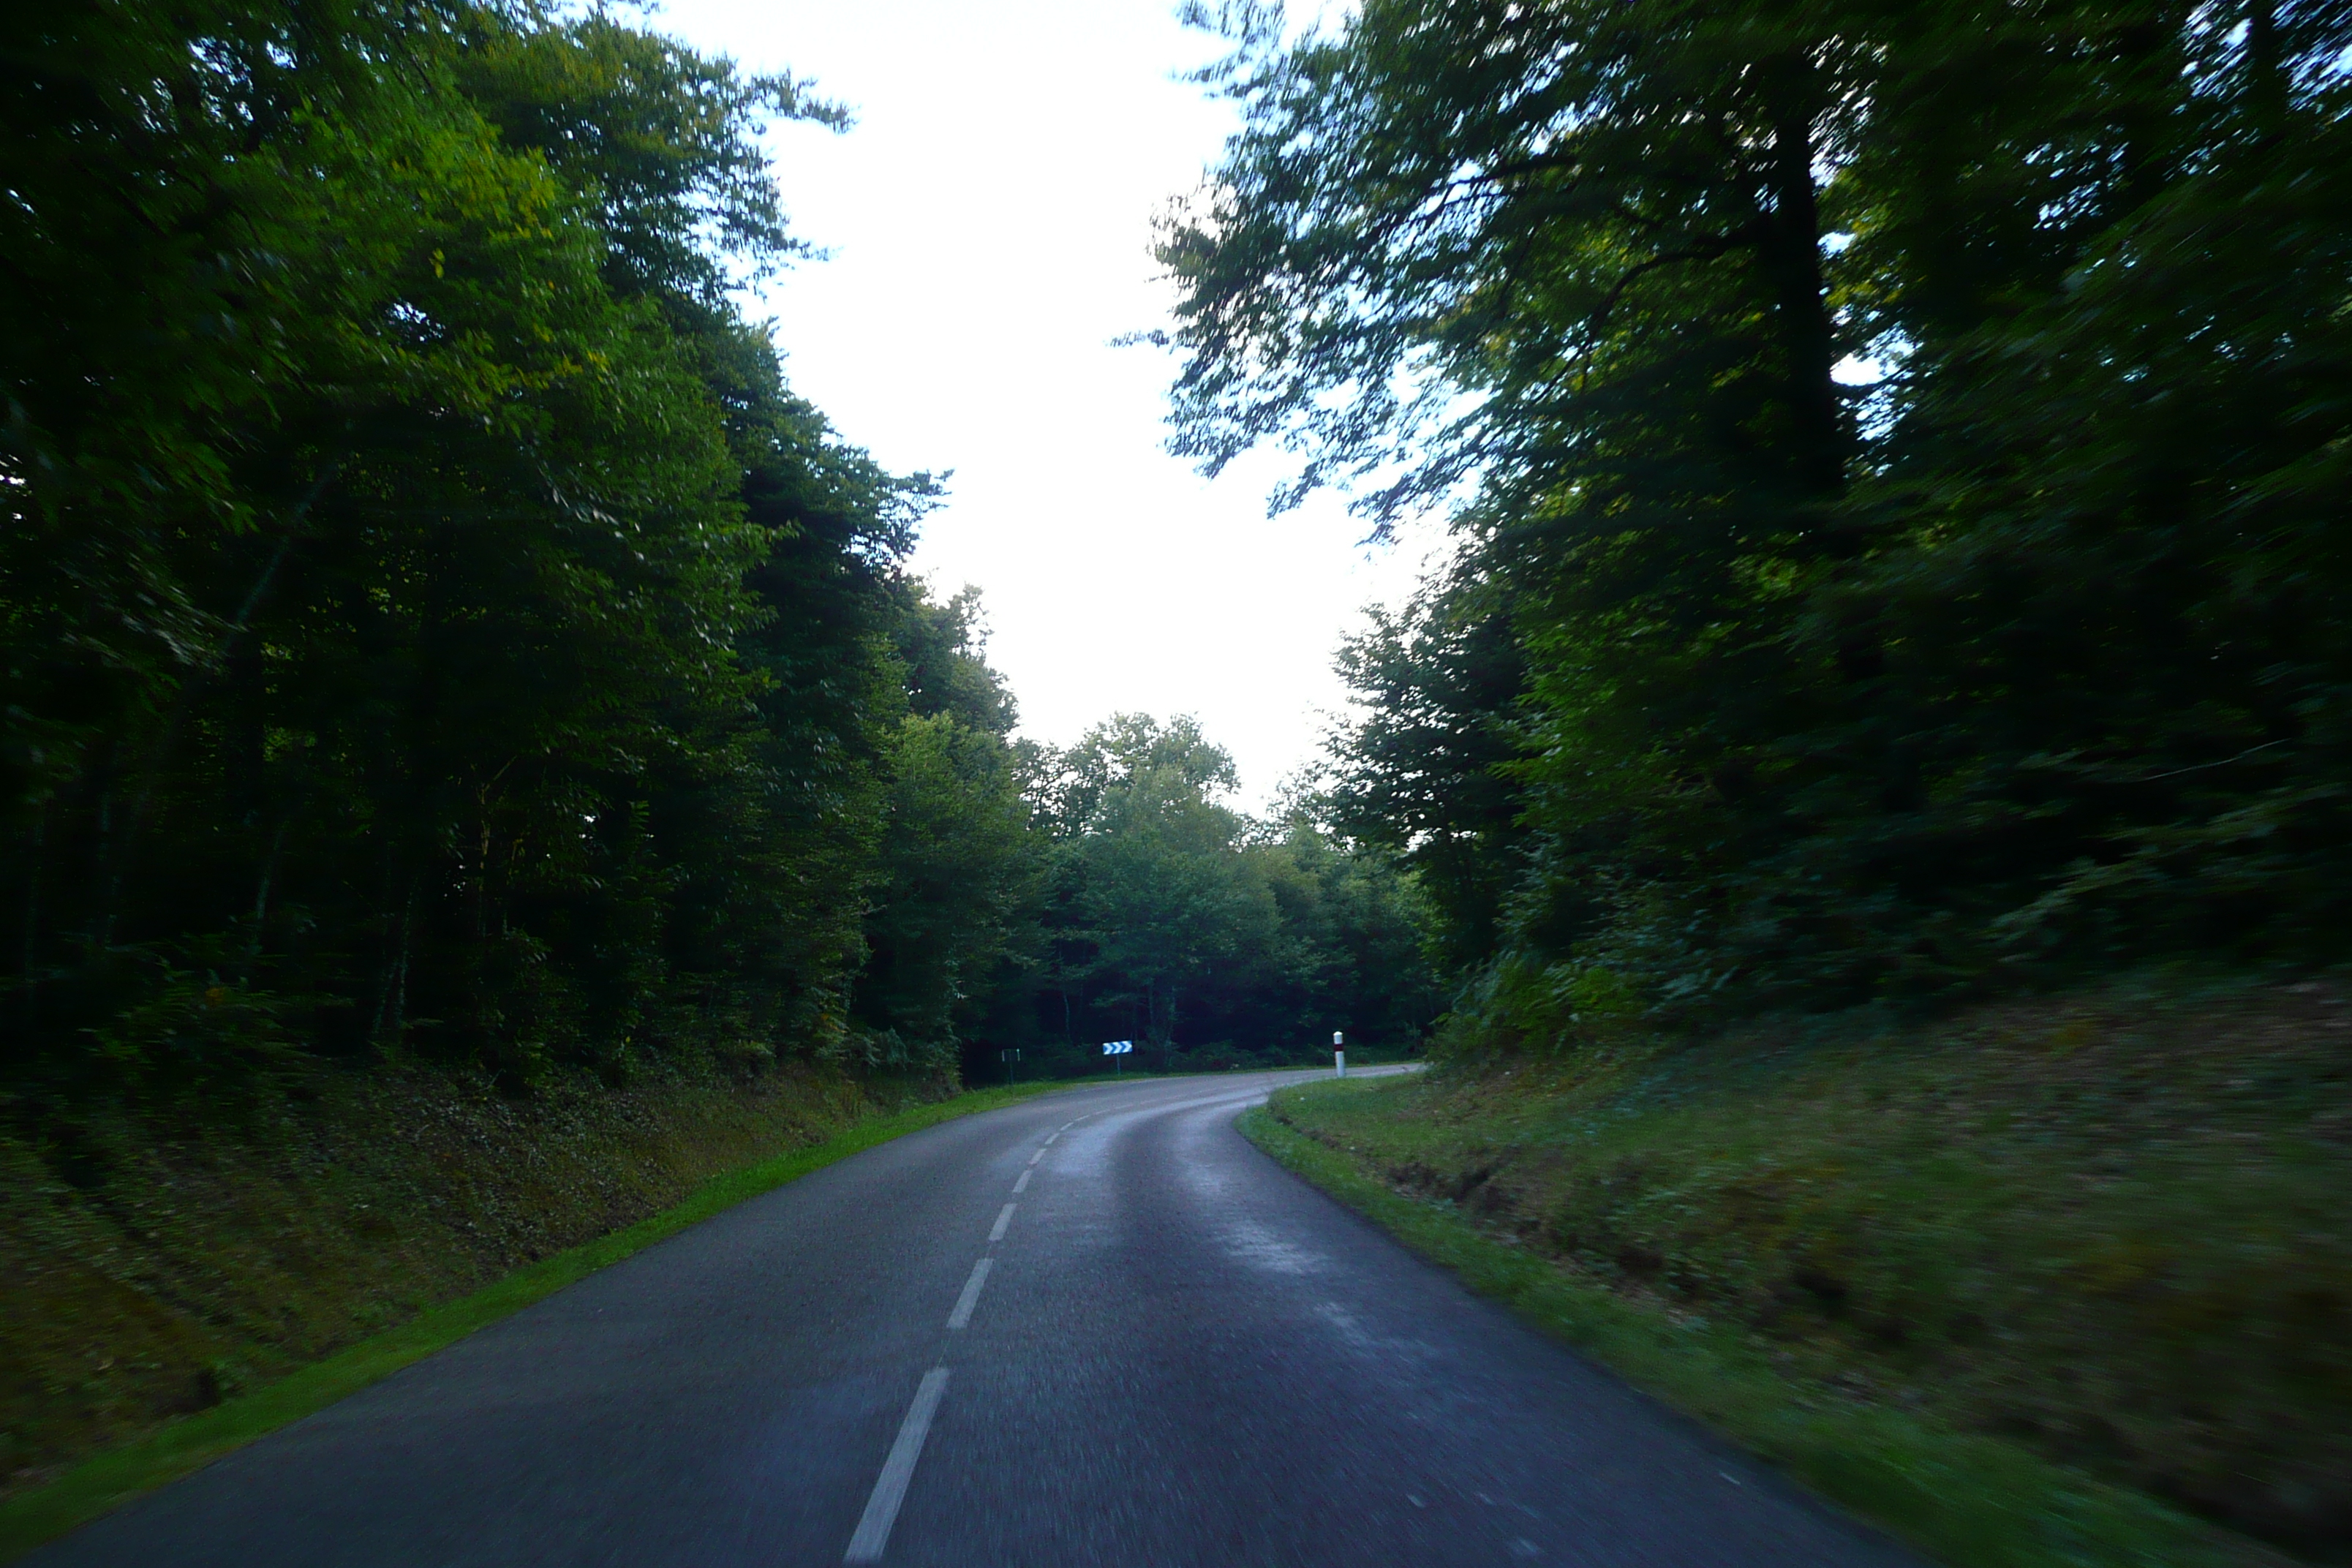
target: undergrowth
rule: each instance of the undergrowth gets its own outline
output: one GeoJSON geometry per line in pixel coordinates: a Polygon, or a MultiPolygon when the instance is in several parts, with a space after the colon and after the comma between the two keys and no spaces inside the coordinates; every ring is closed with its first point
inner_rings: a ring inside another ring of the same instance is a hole
{"type": "Polygon", "coordinates": [[[797,1067],[745,1076],[716,1064],[650,1069],[621,1088],[586,1075],[551,1077],[524,1100],[499,1093],[489,1076],[410,1065],[348,1072],[322,1066],[278,1089],[247,1088],[233,1104],[185,1100],[62,1105],[52,1100],[0,1100],[0,1502],[44,1489],[81,1460],[228,1403],[454,1300],[663,1212],[720,1174],[817,1145],[907,1105],[942,1100],[951,1085],[858,1079],[797,1067]]]}
{"type": "Polygon", "coordinates": [[[1626,1037],[1394,1083],[1285,1091],[1274,1113],[1391,1194],[1543,1266],[1546,1274],[1680,1331],[1729,1332],[1791,1401],[1858,1422],[1893,1416],[2126,1488],[2326,1562],[2347,1561],[2352,1514],[2352,1003],[2331,984],[2174,992],[2157,986],[1990,1007],[1927,1029],[1821,1024],[1694,1043],[1626,1037]]]}

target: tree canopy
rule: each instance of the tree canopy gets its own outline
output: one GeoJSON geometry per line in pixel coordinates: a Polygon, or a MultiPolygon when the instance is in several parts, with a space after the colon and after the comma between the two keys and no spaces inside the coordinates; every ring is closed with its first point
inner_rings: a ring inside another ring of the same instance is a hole
{"type": "Polygon", "coordinates": [[[1434,973],[1420,947],[1423,926],[1417,888],[1387,857],[1357,852],[1303,805],[1255,822],[1224,803],[1236,783],[1233,761],[1187,718],[1162,723],[1146,715],[1121,714],[1096,727],[1066,752],[1037,755],[1034,764],[1041,825],[1051,837],[1045,954],[1037,983],[1038,1045],[1050,1056],[1087,1050],[1097,1037],[1134,1037],[1152,1066],[1172,1064],[1179,1041],[1201,1058],[1235,1066],[1321,1053],[1335,1028],[1374,1048],[1412,1049],[1441,1004],[1434,973]]]}
{"type": "MultiPolygon", "coordinates": [[[[17,7],[0,22],[0,479],[9,525],[0,543],[0,933],[6,944],[5,1073],[39,1094],[167,1091],[302,1060],[399,1051],[488,1067],[518,1091],[565,1063],[622,1077],[652,1054],[700,1052],[749,1067],[793,1055],[884,1071],[998,1071],[997,1051],[1108,1018],[1138,995],[1160,1043],[1295,1044],[1301,993],[1239,1017],[1194,1011],[1249,985],[1296,986],[1358,928],[1280,903],[1248,823],[1202,793],[1232,783],[1231,765],[1189,729],[1192,763],[1116,765],[1087,796],[1047,792],[969,592],[939,603],[906,563],[937,483],[885,471],[786,384],[769,331],[742,313],[743,287],[811,252],[792,228],[761,133],[780,118],[846,127],[848,115],[787,76],[759,76],[611,16],[497,4],[201,0],[193,5],[17,7]]],[[[1139,720],[1095,750],[1123,759],[1166,738],[1139,720]]],[[[1358,904],[1407,897],[1362,869],[1358,904]]],[[[1287,874],[1297,890],[1346,880],[1329,868],[1287,874]]]]}
{"type": "Polygon", "coordinates": [[[1291,41],[1261,8],[1228,10],[1236,52],[1213,74],[1245,116],[1206,191],[1171,220],[1160,252],[1181,285],[1177,447],[1213,467],[1269,440],[1297,450],[1300,486],[1352,481],[1375,525],[1433,506],[1454,519],[1457,559],[1402,618],[1379,623],[1344,658],[1367,714],[1341,741],[1337,821],[1416,867],[1454,960],[1478,973],[1465,1005],[1542,1034],[1596,1006],[1816,1006],[1948,997],[2033,974],[2186,952],[2291,960],[2339,954],[2344,921],[2345,469],[2351,9],[2327,0],[2234,5],[1734,4],[1370,0],[1332,28],[1291,41]]]}

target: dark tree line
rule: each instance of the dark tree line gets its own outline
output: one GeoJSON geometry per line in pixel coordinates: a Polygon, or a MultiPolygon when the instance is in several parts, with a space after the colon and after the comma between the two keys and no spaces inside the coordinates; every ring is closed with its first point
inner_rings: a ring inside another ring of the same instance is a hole
{"type": "Polygon", "coordinates": [[[1036,1038],[1083,969],[1093,989],[1073,1019],[1141,984],[1164,1040],[1210,992],[1192,960],[1105,959],[1125,937],[1064,852],[1102,826],[1051,816],[1034,757],[1011,744],[1013,703],[983,659],[974,601],[933,602],[904,566],[934,485],[884,472],[783,384],[774,343],[736,304],[741,286],[799,255],[759,133],[777,118],[847,122],[790,79],[756,76],[609,17],[455,0],[211,0],[131,6],[68,1],[0,20],[0,472],[7,514],[0,552],[1,1072],[33,1094],[198,1083],[306,1057],[399,1051],[488,1066],[516,1088],[564,1063],[621,1075],[647,1053],[698,1051],[756,1065],[783,1053],[908,1072],[990,1060],[989,1029],[1036,1038]]]}
{"type": "Polygon", "coordinates": [[[1345,655],[1368,715],[1340,742],[1338,821],[1414,867],[1475,1016],[1511,1038],[1630,1005],[1819,1006],[1950,997],[2023,977],[2183,953],[2289,963],[2343,956],[2352,862],[2352,9],[2329,0],[2213,4],[1369,0],[1356,18],[1300,42],[1254,6],[1223,15],[1240,47],[1216,75],[1247,116],[1210,187],[1167,231],[1161,253],[1183,286],[1178,446],[1212,466],[1267,439],[1303,453],[1301,485],[1355,479],[1376,523],[1432,505],[1454,509],[1459,548],[1451,569],[1345,655]]]}
{"type": "Polygon", "coordinates": [[[1024,751],[1043,846],[1044,895],[1033,974],[989,1037],[1056,1070],[1083,1070],[1105,1038],[1136,1041],[1138,1068],[1222,1068],[1322,1059],[1335,1028],[1360,1046],[1391,1053],[1414,1049],[1444,1000],[1423,947],[1427,922],[1417,884],[1390,856],[1364,852],[1332,833],[1310,799],[1294,799],[1259,821],[1237,812],[1224,799],[1238,784],[1232,760],[1186,718],[1165,723],[1127,713],[1098,725],[1066,752],[1024,751]]]}

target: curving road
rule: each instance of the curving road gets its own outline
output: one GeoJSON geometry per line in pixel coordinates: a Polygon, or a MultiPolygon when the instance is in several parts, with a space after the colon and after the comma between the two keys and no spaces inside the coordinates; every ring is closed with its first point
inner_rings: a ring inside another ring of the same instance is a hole
{"type": "Polygon", "coordinates": [[[1087,1089],[938,1126],[845,1161],[699,1225],[33,1555],[40,1568],[499,1565],[1069,1564],[1567,1564],[1893,1568],[1916,1560],[1843,1521],[1423,1264],[1254,1150],[1231,1126],[1236,1112],[1295,1074],[1087,1089]]]}

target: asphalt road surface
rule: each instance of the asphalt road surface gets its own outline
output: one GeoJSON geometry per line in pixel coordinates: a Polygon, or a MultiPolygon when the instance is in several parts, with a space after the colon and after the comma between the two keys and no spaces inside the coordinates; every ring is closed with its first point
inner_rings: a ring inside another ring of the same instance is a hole
{"type": "Polygon", "coordinates": [[[1245,1143],[1232,1121],[1282,1078],[1255,1075],[1081,1089],[940,1125],[842,1162],[682,1233],[34,1554],[39,1568],[328,1568],[331,1565],[940,1565],[1569,1564],[1891,1568],[1916,1561],[1835,1515],[1422,1263],[1245,1143]]]}

